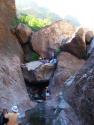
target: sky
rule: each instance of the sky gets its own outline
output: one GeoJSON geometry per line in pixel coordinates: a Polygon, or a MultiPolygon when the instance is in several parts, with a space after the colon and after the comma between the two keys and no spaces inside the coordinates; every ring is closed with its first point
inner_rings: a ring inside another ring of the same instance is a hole
{"type": "Polygon", "coordinates": [[[94,9],[94,0],[15,0],[17,1],[24,2],[28,2],[32,1],[36,2],[39,6],[48,8],[52,11],[56,13],[62,17],[63,19],[66,15],[70,15],[76,17],[78,19],[82,26],[89,28],[94,29],[94,13],[93,15],[94,9]]]}

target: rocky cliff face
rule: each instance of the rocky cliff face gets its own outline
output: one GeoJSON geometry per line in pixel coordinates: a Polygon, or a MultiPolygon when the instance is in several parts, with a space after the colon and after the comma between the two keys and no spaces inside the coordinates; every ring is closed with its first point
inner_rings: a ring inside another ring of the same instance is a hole
{"type": "Polygon", "coordinates": [[[65,83],[64,94],[65,98],[72,106],[75,110],[77,114],[78,115],[80,120],[82,121],[82,125],[94,125],[94,109],[93,111],[94,107],[94,48],[92,54],[90,57],[87,61],[83,68],[71,79],[67,80],[65,83]]]}
{"type": "Polygon", "coordinates": [[[16,14],[15,9],[15,0],[0,0],[0,108],[10,108],[13,104],[18,105],[20,109],[24,108],[25,109],[29,107],[30,105],[29,97],[28,96],[24,82],[20,67],[20,64],[23,57],[23,52],[19,44],[18,43],[17,39],[12,35],[10,31],[11,23],[13,19],[16,14]]]}

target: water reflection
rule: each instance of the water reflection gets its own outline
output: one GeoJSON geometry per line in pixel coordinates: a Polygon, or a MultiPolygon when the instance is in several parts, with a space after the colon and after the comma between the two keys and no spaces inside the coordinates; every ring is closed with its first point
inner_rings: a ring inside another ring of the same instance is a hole
{"type": "MultiPolygon", "coordinates": [[[[26,117],[29,124],[28,125],[81,125],[77,116],[72,108],[64,99],[62,93],[60,93],[58,99],[54,101],[56,101],[57,102],[52,101],[52,100],[48,102],[44,102],[38,103],[38,105],[34,108],[30,110],[26,111],[26,117]]],[[[28,124],[24,124],[26,125],[28,124]]]]}
{"type": "Polygon", "coordinates": [[[55,120],[57,117],[60,111],[55,112],[55,110],[50,108],[46,108],[44,101],[43,103],[39,103],[36,108],[30,110],[26,112],[26,114],[28,121],[31,125],[56,125],[55,122],[57,120],[55,120]]]}

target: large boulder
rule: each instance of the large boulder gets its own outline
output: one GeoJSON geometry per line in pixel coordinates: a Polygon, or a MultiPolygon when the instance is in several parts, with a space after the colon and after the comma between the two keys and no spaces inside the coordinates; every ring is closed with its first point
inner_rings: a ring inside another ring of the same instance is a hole
{"type": "Polygon", "coordinates": [[[50,56],[48,50],[49,48],[56,49],[59,47],[63,39],[68,38],[70,38],[75,31],[75,29],[70,23],[63,21],[58,21],[54,23],[53,24],[38,31],[33,33],[32,35],[31,44],[33,48],[38,54],[44,58],[48,58],[50,56]]]}
{"type": "Polygon", "coordinates": [[[69,53],[65,52],[62,52],[58,57],[58,61],[57,68],[51,81],[50,82],[49,88],[50,88],[52,95],[55,95],[56,96],[62,89],[64,85],[65,80],[69,78],[69,77],[73,75],[78,71],[79,71],[79,68],[80,70],[85,63],[85,61],[83,60],[81,60],[74,56],[69,53]]]}
{"type": "Polygon", "coordinates": [[[82,125],[93,125],[94,123],[94,109],[93,111],[94,107],[94,51],[93,49],[92,54],[90,57],[87,61],[83,68],[71,79],[70,79],[64,83],[64,87],[65,86],[63,90],[64,94],[64,97],[70,104],[75,110],[76,114],[78,115],[80,120],[82,121],[82,125]]]}
{"type": "Polygon", "coordinates": [[[60,54],[57,59],[58,61],[58,65],[57,66],[58,70],[60,68],[65,68],[71,71],[69,72],[72,74],[73,74],[80,69],[81,69],[81,68],[85,63],[86,62],[82,59],[79,59],[73,55],[67,52],[64,52],[60,53],[60,54]]]}
{"type": "Polygon", "coordinates": [[[22,59],[23,61],[23,52],[20,45],[19,44],[16,38],[11,34],[10,29],[10,25],[12,21],[16,14],[15,7],[15,0],[7,0],[9,1],[4,0],[0,0],[0,108],[6,108],[10,109],[12,105],[18,105],[18,107],[20,110],[24,110],[28,108],[30,108],[31,104],[28,96],[24,81],[20,66],[21,62],[22,59]]]}
{"type": "Polygon", "coordinates": [[[22,66],[22,67],[24,78],[27,82],[33,83],[41,81],[46,81],[50,79],[53,74],[54,70],[54,65],[49,63],[47,63],[43,64],[42,62],[38,61],[32,61],[34,62],[27,63],[23,65],[22,66]]]}
{"type": "Polygon", "coordinates": [[[24,24],[20,23],[14,28],[11,28],[11,31],[14,36],[16,36],[16,37],[21,45],[22,48],[24,53],[24,61],[26,62],[30,62],[32,59],[32,48],[30,44],[30,38],[33,32],[31,29],[31,28],[24,24]]]}
{"type": "Polygon", "coordinates": [[[86,46],[85,37],[85,33],[83,28],[79,28],[81,29],[77,29],[79,30],[74,34],[72,38],[62,46],[61,45],[61,50],[66,51],[74,55],[79,58],[86,58],[86,46]]]}
{"type": "Polygon", "coordinates": [[[14,34],[16,35],[18,39],[21,44],[24,44],[28,42],[33,31],[30,29],[32,28],[30,28],[24,24],[20,23],[16,26],[14,34]]]}

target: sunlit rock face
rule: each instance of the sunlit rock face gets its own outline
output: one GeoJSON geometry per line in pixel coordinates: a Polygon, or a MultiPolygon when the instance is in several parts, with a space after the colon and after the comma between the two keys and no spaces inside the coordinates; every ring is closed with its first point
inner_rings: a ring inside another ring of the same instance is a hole
{"type": "Polygon", "coordinates": [[[36,32],[32,34],[32,36],[31,43],[34,50],[41,56],[45,58],[48,58],[50,56],[49,51],[50,48],[54,49],[58,49],[56,48],[60,47],[61,43],[64,39],[70,38],[75,31],[75,27],[74,27],[69,23],[65,21],[58,21],[56,22],[51,25],[36,32]]]}
{"type": "Polygon", "coordinates": [[[75,110],[77,114],[78,115],[80,120],[82,120],[82,125],[94,125],[94,109],[93,111],[94,107],[94,49],[92,53],[92,54],[88,60],[87,61],[83,68],[76,74],[74,78],[71,82],[71,84],[68,84],[68,82],[64,83],[65,86],[64,91],[63,89],[65,99],[70,103],[75,110]]]}
{"type": "Polygon", "coordinates": [[[19,44],[18,43],[17,39],[11,34],[10,30],[11,24],[13,19],[16,14],[15,7],[15,1],[13,0],[0,0],[0,108],[6,108],[10,109],[12,105],[18,105],[19,109],[23,110],[27,109],[30,105],[29,97],[28,96],[24,82],[22,74],[20,67],[21,60],[23,59],[23,52],[19,44]]]}

